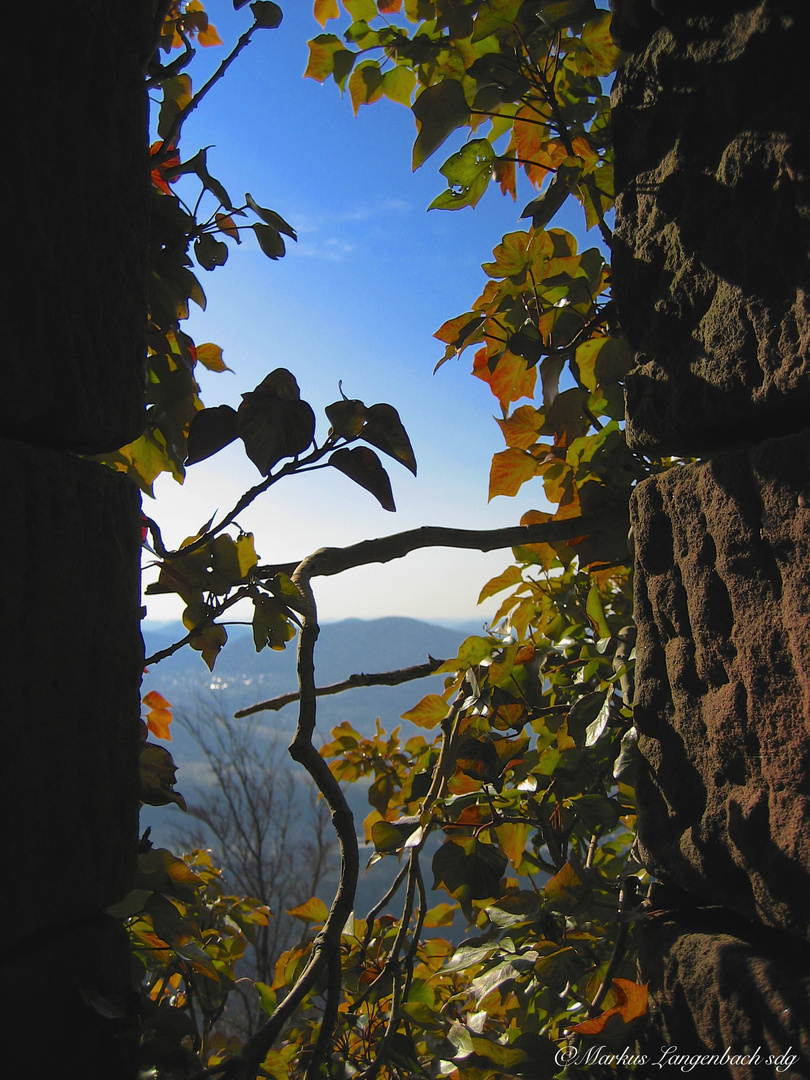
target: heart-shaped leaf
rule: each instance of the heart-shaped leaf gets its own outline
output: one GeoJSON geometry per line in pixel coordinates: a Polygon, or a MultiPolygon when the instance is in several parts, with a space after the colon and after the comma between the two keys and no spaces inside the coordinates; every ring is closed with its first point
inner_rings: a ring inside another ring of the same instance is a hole
{"type": "Polygon", "coordinates": [[[384,509],[392,512],[396,510],[390,480],[377,455],[372,451],[364,447],[351,448],[342,448],[336,451],[330,456],[329,463],[374,495],[384,509]]]}
{"type": "Polygon", "coordinates": [[[382,403],[369,407],[366,412],[367,421],[360,432],[360,438],[370,443],[402,464],[416,476],[417,470],[416,461],[409,438],[395,408],[390,405],[382,403]]]}
{"type": "Polygon", "coordinates": [[[211,456],[235,440],[237,436],[237,413],[231,406],[223,405],[217,407],[204,409],[196,413],[191,422],[188,436],[186,465],[194,464],[211,456]]]}

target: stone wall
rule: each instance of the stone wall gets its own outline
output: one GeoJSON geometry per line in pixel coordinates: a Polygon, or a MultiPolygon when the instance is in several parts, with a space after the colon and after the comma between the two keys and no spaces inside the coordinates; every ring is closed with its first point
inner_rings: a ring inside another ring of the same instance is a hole
{"type": "Polygon", "coordinates": [[[673,885],[641,933],[641,978],[650,983],[651,1013],[646,1040],[651,1052],[673,1043],[684,1053],[793,1053],[793,1066],[714,1065],[711,1076],[810,1076],[810,986],[806,961],[810,950],[810,544],[810,262],[810,147],[805,53],[810,36],[810,6],[802,2],[642,2],[616,4],[618,34],[633,53],[616,82],[613,117],[618,195],[613,270],[619,318],[637,357],[626,384],[628,442],[636,452],[652,456],[702,456],[640,483],[632,502],[638,635],[635,712],[641,758],[637,783],[640,841],[646,864],[661,881],[673,885]]]}
{"type": "Polygon", "coordinates": [[[113,0],[43,0],[34,7],[17,4],[3,14],[3,28],[8,43],[0,77],[5,87],[4,143],[10,154],[0,177],[4,215],[4,382],[0,413],[0,439],[5,519],[0,542],[4,620],[2,718],[4,741],[3,772],[3,1018],[10,1042],[25,1052],[25,1076],[54,1076],[72,1062],[83,1077],[123,1080],[135,1074],[133,1043],[121,1037],[131,1024],[130,960],[124,930],[103,911],[130,890],[136,855],[139,797],[137,721],[143,650],[139,627],[140,499],[129,480],[77,455],[111,450],[132,440],[142,428],[146,318],[149,177],[143,63],[150,35],[149,5],[113,0]]]}

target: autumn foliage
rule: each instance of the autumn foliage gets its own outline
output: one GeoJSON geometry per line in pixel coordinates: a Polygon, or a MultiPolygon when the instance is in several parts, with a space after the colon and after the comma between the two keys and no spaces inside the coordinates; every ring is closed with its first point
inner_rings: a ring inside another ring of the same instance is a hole
{"type": "MultiPolygon", "coordinates": [[[[445,350],[436,367],[465,355],[498,403],[505,447],[492,460],[489,495],[522,498],[521,536],[507,568],[481,588],[480,598],[501,597],[496,618],[439,668],[445,689],[422,697],[391,732],[379,721],[372,737],[344,722],[317,752],[313,746],[316,690],[310,668],[318,628],[313,579],[371,559],[361,550],[321,552],[291,567],[262,567],[252,537],[232,526],[239,510],[287,476],[328,463],[394,511],[394,493],[382,457],[417,472],[412,448],[394,406],[341,398],[327,408],[325,437],[292,372],[277,368],[239,406],[201,407],[194,365],[223,370],[221,349],[194,343],[181,329],[190,301],[205,306],[194,263],[212,271],[250,230],[267,256],[279,258],[295,232],[279,215],[248,199],[238,208],[209,171],[204,150],[184,160],[178,143],[184,117],[199,102],[181,63],[154,64],[149,81],[163,93],[153,148],[154,239],[147,423],[142,439],[107,459],[148,490],[161,469],[176,475],[238,439],[262,478],[221,519],[193,532],[176,552],[165,549],[157,523],[148,518],[149,541],[161,569],[154,591],[171,591],[183,598],[188,642],[212,669],[228,635],[220,620],[236,601],[251,600],[255,648],[280,649],[299,634],[301,722],[292,750],[325,795],[343,848],[344,878],[331,906],[317,896],[289,912],[303,924],[302,941],[279,957],[272,983],[255,985],[267,1022],[241,1047],[216,1034],[216,1023],[252,925],[269,916],[256,901],[228,896],[207,854],[198,851],[182,860],[148,849],[141,856],[140,900],[120,908],[145,971],[144,1047],[155,1075],[318,1076],[491,1078],[554,1075],[562,1069],[561,1047],[644,1017],[647,990],[634,982],[632,926],[645,875],[634,856],[632,683],[633,639],[627,541],[629,492],[641,477],[665,464],[635,457],[624,440],[622,380],[631,360],[609,297],[613,179],[606,81],[622,59],[610,36],[610,16],[589,0],[403,0],[315,0],[314,14],[325,30],[312,41],[306,75],[348,91],[354,112],[385,97],[413,110],[415,169],[460,129],[467,139],[439,168],[448,185],[431,204],[440,211],[474,207],[492,183],[513,199],[528,185],[523,227],[503,237],[482,267],[488,282],[466,312],[450,317],[435,333],[445,350]],[[368,787],[369,814],[359,828],[379,859],[396,861],[395,887],[369,912],[354,911],[358,843],[340,786],[362,782],[368,787]],[[178,177],[193,177],[217,206],[201,221],[175,193],[178,177]],[[590,247],[551,222],[572,199],[580,205],[590,247]],[[170,1030],[186,1056],[183,1067],[167,1066],[158,1049],[170,1030]],[[326,24],[345,16],[340,37],[326,24]]],[[[159,41],[166,56],[220,40],[198,2],[171,8],[159,41]]],[[[178,801],[170,755],[143,741],[146,801],[178,801]]],[[[145,732],[168,738],[171,707],[155,693],[146,697],[145,732]]],[[[279,25],[278,5],[254,2],[252,30],[279,25]]]]}

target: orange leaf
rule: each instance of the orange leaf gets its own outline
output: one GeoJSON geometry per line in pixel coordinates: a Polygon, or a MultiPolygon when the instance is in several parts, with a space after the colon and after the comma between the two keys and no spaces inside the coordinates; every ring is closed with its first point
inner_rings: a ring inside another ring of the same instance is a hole
{"type": "Polygon", "coordinates": [[[503,434],[507,446],[526,450],[535,445],[539,434],[542,430],[545,420],[544,414],[530,404],[519,407],[507,420],[497,420],[503,434]]]}
{"type": "Polygon", "coordinates": [[[531,454],[517,448],[510,448],[493,456],[491,467],[488,502],[498,495],[514,496],[524,483],[535,476],[537,463],[531,454]]]}
{"type": "Polygon", "coordinates": [[[536,367],[529,368],[525,359],[506,350],[498,360],[494,371],[490,371],[485,350],[479,350],[474,359],[473,374],[487,383],[504,410],[513,402],[523,397],[533,397],[537,374],[536,367]]]}
{"type": "Polygon", "coordinates": [[[223,44],[223,43],[217,32],[215,27],[209,23],[205,29],[197,33],[197,41],[204,47],[209,47],[223,44]]]}
{"type": "Polygon", "coordinates": [[[616,998],[616,1004],[598,1016],[567,1029],[570,1032],[591,1035],[602,1033],[610,1019],[615,1016],[626,1024],[646,1014],[648,1003],[648,984],[641,985],[625,979],[612,979],[612,985],[616,998]]]}
{"type": "Polygon", "coordinates": [[[169,741],[173,741],[169,730],[172,720],[172,707],[158,691],[150,691],[142,700],[149,710],[146,719],[147,728],[154,736],[169,741]]]}
{"type": "Polygon", "coordinates": [[[315,0],[314,5],[314,16],[321,26],[325,26],[326,22],[339,17],[339,10],[337,0],[315,0]]]}
{"type": "Polygon", "coordinates": [[[230,370],[224,363],[221,348],[213,343],[205,343],[196,347],[197,360],[207,369],[212,371],[219,372],[230,370]]]}

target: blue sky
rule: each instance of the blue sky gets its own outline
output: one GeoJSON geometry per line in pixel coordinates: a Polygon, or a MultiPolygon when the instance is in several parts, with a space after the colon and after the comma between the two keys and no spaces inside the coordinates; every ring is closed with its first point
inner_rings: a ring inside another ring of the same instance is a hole
{"type": "MultiPolygon", "coordinates": [[[[472,350],[431,374],[444,349],[431,335],[445,320],[467,311],[486,281],[480,268],[504,233],[523,227],[517,217],[532,192],[519,190],[517,205],[493,186],[474,210],[425,212],[429,203],[445,186],[438,169],[464,138],[460,132],[414,173],[410,166],[415,127],[411,111],[387,100],[361,107],[358,117],[331,80],[323,86],[302,76],[308,59],[307,40],[322,31],[313,18],[311,0],[286,0],[281,27],[260,33],[188,121],[181,138],[184,158],[209,144],[208,166],[238,205],[245,192],[282,215],[299,233],[282,261],[267,261],[250,234],[220,270],[197,272],[208,299],[206,313],[193,312],[187,328],[197,342],[216,341],[233,373],[199,376],[205,405],[234,404],[276,366],[290,368],[317,415],[319,439],[327,433],[323,408],[339,397],[338,380],[347,396],[395,405],[410,436],[420,469],[416,478],[392,461],[389,469],[398,513],[387,513],[372,496],[333,469],[279,483],[239,518],[241,527],[253,533],[261,561],[286,561],[325,546],[338,546],[427,524],[486,529],[516,523],[525,510],[545,507],[540,481],[525,486],[515,499],[500,497],[486,504],[490,457],[505,445],[493,418],[500,408],[486,385],[471,376],[472,350]]],[[[482,554],[436,549],[315,583],[322,620],[400,615],[446,621],[490,617],[495,606],[475,606],[481,586],[510,563],[510,551],[482,554]]],[[[144,508],[161,523],[166,541],[176,546],[218,511],[225,512],[260,476],[237,444],[191,468],[182,488],[166,477],[156,483],[157,501],[144,508]]],[[[234,13],[230,0],[208,0],[207,11],[228,48],[251,21],[249,8],[234,13]]],[[[189,70],[197,89],[226,53],[222,47],[199,51],[189,70]]],[[[159,621],[178,617],[182,605],[169,598],[147,597],[147,618],[159,621]]],[[[557,223],[580,234],[580,221],[561,219],[557,223]]],[[[327,31],[338,32],[347,19],[328,24],[327,31]]],[[[580,246],[597,243],[593,233],[580,246]]]]}

